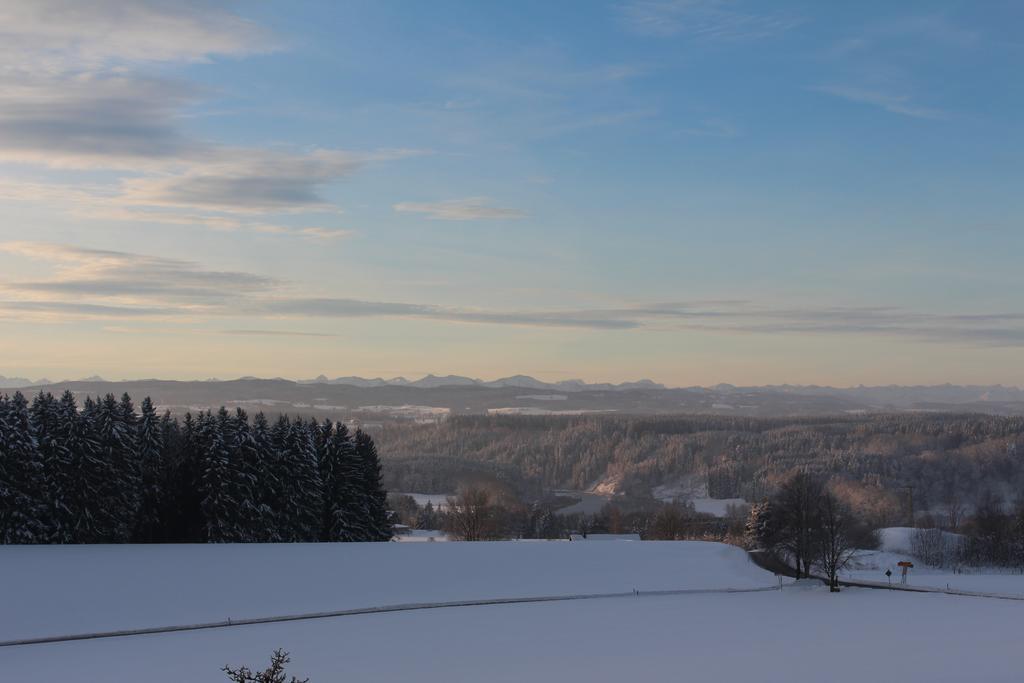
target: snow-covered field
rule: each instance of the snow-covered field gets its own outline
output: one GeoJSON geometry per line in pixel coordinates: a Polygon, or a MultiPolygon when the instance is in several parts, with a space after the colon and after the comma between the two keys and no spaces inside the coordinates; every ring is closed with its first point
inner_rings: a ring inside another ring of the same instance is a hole
{"type": "Polygon", "coordinates": [[[747,588],[773,585],[775,578],[751,564],[739,548],[713,543],[575,543],[549,542],[326,544],[39,546],[0,546],[0,640],[100,630],[113,630],[424,602],[685,588],[747,588]],[[637,546],[628,552],[611,546],[637,546]]]}
{"type": "Polygon", "coordinates": [[[716,517],[727,517],[730,507],[738,507],[746,505],[746,501],[741,498],[730,498],[720,499],[706,497],[702,498],[694,498],[691,500],[696,511],[701,513],[710,514],[716,517]]]}
{"type": "MultiPolygon", "coordinates": [[[[906,527],[893,527],[879,530],[880,549],[872,551],[858,551],[849,568],[841,574],[846,578],[865,581],[888,582],[884,573],[888,568],[892,573],[891,582],[898,583],[901,570],[896,564],[901,561],[911,561],[915,564],[908,576],[908,584],[914,586],[1015,595],[1024,595],[1024,575],[997,568],[978,568],[966,567],[957,573],[949,568],[930,567],[911,554],[911,536],[914,530],[906,527]]],[[[947,537],[955,539],[957,535],[946,532],[947,537]]]]}
{"type": "Polygon", "coordinates": [[[573,514],[585,514],[594,515],[600,513],[606,504],[612,500],[612,496],[607,494],[595,493],[586,491],[566,490],[557,490],[553,492],[560,496],[569,497],[578,499],[576,503],[556,510],[556,514],[562,515],[573,514]]]}
{"type": "MultiPolygon", "coordinates": [[[[849,588],[835,595],[820,587],[788,587],[781,591],[633,597],[551,603],[449,608],[0,649],[0,668],[5,680],[28,683],[68,680],[84,683],[198,683],[226,681],[218,669],[225,664],[263,665],[275,647],[292,652],[290,671],[315,683],[436,681],[445,683],[650,680],[766,682],[799,680],[860,683],[867,682],[1020,681],[1024,663],[1018,642],[1024,602],[849,588]]],[[[522,594],[548,594],[645,588],[755,587],[772,585],[776,578],[752,566],[740,550],[717,544],[692,542],[575,544],[555,543],[469,543],[363,545],[1,548],[0,619],[4,636],[74,631],[86,626],[171,623],[224,617],[232,613],[290,613],[355,605],[522,594]]]]}
{"type": "Polygon", "coordinates": [[[397,542],[446,542],[451,540],[450,536],[443,531],[439,530],[426,530],[412,529],[407,534],[396,536],[393,540],[397,542]]]}
{"type": "Polygon", "coordinates": [[[888,581],[884,573],[888,568],[892,573],[891,582],[898,585],[901,570],[896,563],[903,560],[913,561],[915,566],[909,571],[907,585],[934,588],[1024,596],[1024,575],[994,568],[967,568],[961,573],[955,573],[951,570],[929,567],[906,554],[871,551],[861,551],[855,558],[849,570],[842,572],[843,578],[884,583],[888,581]]]}
{"type": "Polygon", "coordinates": [[[691,502],[697,512],[708,514],[718,517],[724,517],[728,515],[730,507],[738,507],[748,505],[743,498],[714,498],[709,496],[706,483],[702,482],[697,478],[690,477],[673,484],[663,484],[652,489],[652,495],[658,500],[665,502],[672,502],[678,500],[691,502]]]}

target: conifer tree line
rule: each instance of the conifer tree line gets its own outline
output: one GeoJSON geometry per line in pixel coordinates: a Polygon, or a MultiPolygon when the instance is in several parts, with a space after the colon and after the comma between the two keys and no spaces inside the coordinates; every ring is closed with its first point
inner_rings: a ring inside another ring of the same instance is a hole
{"type": "Polygon", "coordinates": [[[260,412],[251,421],[243,410],[190,413],[181,421],[158,412],[147,396],[137,412],[129,395],[86,398],[80,409],[70,391],[58,398],[42,392],[30,402],[20,392],[0,398],[0,544],[59,543],[388,541],[393,536],[376,448],[370,436],[358,429],[352,434],[344,424],[281,417],[271,422],[260,412]]]}

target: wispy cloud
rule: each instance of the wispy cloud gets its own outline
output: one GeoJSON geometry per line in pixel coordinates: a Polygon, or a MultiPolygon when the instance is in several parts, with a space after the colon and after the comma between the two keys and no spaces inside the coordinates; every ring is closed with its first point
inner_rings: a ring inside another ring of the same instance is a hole
{"type": "Polygon", "coordinates": [[[848,101],[880,108],[887,112],[920,119],[941,119],[946,118],[946,114],[940,110],[918,105],[913,102],[912,98],[906,95],[897,95],[876,90],[857,87],[838,85],[824,85],[812,88],[819,92],[837,97],[848,101]]]}
{"type": "Polygon", "coordinates": [[[635,33],[654,36],[682,36],[698,39],[731,41],[771,37],[787,31],[798,25],[801,21],[796,17],[766,10],[763,3],[752,9],[747,9],[753,3],[745,3],[734,0],[634,0],[620,6],[621,15],[627,28],[635,33]]]}
{"type": "MultiPolygon", "coordinates": [[[[304,212],[338,213],[338,209],[323,197],[324,188],[345,178],[366,164],[393,160],[421,152],[390,149],[360,152],[332,149],[296,150],[228,146],[191,136],[182,125],[183,116],[202,106],[217,94],[182,80],[146,75],[152,63],[202,62],[218,56],[236,57],[275,49],[280,44],[265,30],[232,11],[232,2],[181,3],[107,0],[84,5],[73,0],[12,0],[0,6],[0,161],[59,169],[103,171],[104,189],[79,190],[73,200],[78,214],[232,229],[242,228],[319,240],[343,237],[344,230],[320,226],[289,228],[254,216],[304,212]],[[223,214],[250,216],[240,220],[223,214]]],[[[8,178],[3,194],[27,201],[47,201],[67,187],[44,188],[38,180],[19,191],[8,178]]]]}
{"type": "Polygon", "coordinates": [[[298,229],[294,232],[309,239],[322,241],[329,240],[333,240],[348,237],[352,235],[353,231],[345,229],[331,229],[319,227],[309,227],[298,229]]]}
{"type": "Polygon", "coordinates": [[[465,221],[472,220],[501,220],[516,219],[524,217],[526,213],[518,209],[494,206],[490,204],[488,197],[470,197],[470,198],[446,200],[437,202],[403,202],[393,205],[395,211],[403,213],[414,213],[423,214],[433,220],[465,221]]]}
{"type": "Polygon", "coordinates": [[[0,300],[0,316],[8,317],[12,314],[29,314],[29,317],[37,317],[36,314],[44,319],[63,320],[70,317],[96,319],[139,318],[160,317],[158,318],[174,317],[180,314],[180,309],[172,307],[165,308],[125,304],[121,305],[110,305],[86,303],[71,301],[0,300]]]}
{"type": "Polygon", "coordinates": [[[335,338],[339,335],[328,333],[312,332],[289,330],[247,329],[227,329],[219,331],[222,334],[236,336],[267,336],[276,337],[278,336],[289,337],[335,338]]]}
{"type": "Polygon", "coordinates": [[[275,289],[281,284],[276,278],[243,272],[209,270],[193,262],[107,250],[90,249],[56,244],[29,242],[0,242],[0,251],[53,264],[55,268],[52,277],[42,280],[0,282],[0,291],[18,294],[25,298],[18,307],[6,302],[2,307],[13,310],[46,312],[52,310],[79,311],[84,315],[108,314],[123,309],[122,315],[157,315],[190,314],[217,310],[233,299],[275,289]]]}
{"type": "Polygon", "coordinates": [[[260,26],[230,11],[232,3],[215,0],[200,3],[182,2],[99,0],[84,4],[75,0],[6,0],[0,6],[0,62],[13,68],[59,70],[95,68],[133,62],[205,61],[215,55],[236,56],[273,50],[279,45],[278,41],[260,26]]]}
{"type": "Polygon", "coordinates": [[[969,49],[982,43],[982,33],[949,16],[943,12],[932,12],[886,18],[859,30],[835,43],[828,54],[832,57],[844,57],[872,53],[877,57],[879,52],[888,53],[894,50],[906,50],[909,44],[923,43],[942,50],[956,50],[969,49]]]}
{"type": "MultiPolygon", "coordinates": [[[[270,222],[251,212],[205,213],[184,208],[146,205],[134,205],[137,199],[129,201],[121,194],[109,187],[90,185],[71,186],[57,183],[43,183],[0,177],[0,200],[24,202],[44,202],[50,206],[61,209],[74,217],[93,220],[129,222],[137,224],[164,224],[207,228],[212,230],[230,232],[240,231],[269,235],[291,236],[319,242],[348,237],[355,233],[351,229],[321,225],[305,226],[287,225],[277,222],[270,222]]],[[[336,209],[331,209],[332,216],[341,213],[336,209]]]]}
{"type": "Polygon", "coordinates": [[[638,321],[615,316],[607,316],[599,311],[499,311],[394,302],[384,302],[339,298],[295,298],[266,302],[261,308],[265,313],[283,316],[341,318],[393,317],[419,319],[430,319],[465,323],[614,330],[636,328],[642,324],[638,321]]]}
{"type": "Polygon", "coordinates": [[[121,200],[127,204],[208,209],[218,211],[250,213],[292,211],[329,210],[331,205],[320,197],[319,190],[324,184],[350,174],[365,162],[358,155],[334,150],[320,150],[300,155],[272,153],[252,150],[218,150],[210,161],[198,161],[181,175],[125,180],[121,200]]]}
{"type": "Polygon", "coordinates": [[[0,242],[0,253],[51,263],[51,276],[27,281],[0,281],[0,316],[55,321],[77,318],[101,320],[160,320],[187,324],[234,319],[267,321],[267,325],[223,329],[222,334],[317,336],[326,332],[305,332],[282,325],[282,321],[298,321],[388,318],[443,321],[469,324],[627,332],[638,331],[740,335],[825,335],[843,338],[882,337],[954,345],[1024,347],[1024,311],[997,311],[970,313],[916,311],[890,306],[769,306],[742,300],[717,300],[644,303],[612,308],[568,309],[500,309],[398,301],[377,301],[311,292],[310,287],[251,273],[210,269],[194,262],[113,251],[28,242],[0,242]]]}
{"type": "Polygon", "coordinates": [[[119,73],[34,74],[0,77],[0,160],[32,163],[59,168],[141,169],[166,166],[168,162],[196,155],[201,145],[186,138],[177,127],[176,114],[184,107],[198,101],[198,90],[180,82],[119,73]]]}

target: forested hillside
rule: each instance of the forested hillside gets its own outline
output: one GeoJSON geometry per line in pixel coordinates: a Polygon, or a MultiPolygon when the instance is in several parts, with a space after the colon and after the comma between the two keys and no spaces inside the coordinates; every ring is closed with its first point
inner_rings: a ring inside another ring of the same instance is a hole
{"type": "Polygon", "coordinates": [[[706,484],[708,495],[719,498],[741,497],[751,501],[763,498],[787,475],[798,468],[833,479],[846,499],[882,523],[895,523],[913,511],[970,506],[990,491],[1011,502],[1024,492],[1024,418],[971,415],[926,415],[902,414],[824,418],[766,419],[707,416],[651,417],[455,417],[439,425],[389,425],[377,436],[385,457],[384,467],[404,490],[444,492],[459,483],[451,459],[465,461],[467,470],[486,464],[523,487],[586,489],[597,485],[638,496],[649,495],[653,487],[690,479],[706,484]],[[441,455],[448,457],[449,480],[419,479],[408,463],[418,457],[441,455]]]}
{"type": "Polygon", "coordinates": [[[386,541],[391,539],[391,525],[380,480],[380,467],[373,439],[360,430],[351,435],[344,425],[279,417],[272,425],[259,413],[252,422],[242,410],[187,414],[181,423],[166,413],[159,416],[148,397],[137,413],[128,395],[87,398],[80,410],[70,391],[59,398],[40,392],[30,404],[21,393],[0,397],[0,543],[244,542],[386,541]]]}

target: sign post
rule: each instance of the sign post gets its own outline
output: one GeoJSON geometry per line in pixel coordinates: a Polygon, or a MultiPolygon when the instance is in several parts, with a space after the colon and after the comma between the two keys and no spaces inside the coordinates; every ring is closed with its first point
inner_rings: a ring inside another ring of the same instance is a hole
{"type": "Polygon", "coordinates": [[[902,568],[901,577],[901,585],[906,585],[907,581],[908,570],[914,567],[913,562],[905,561],[901,561],[896,564],[902,568]]]}

